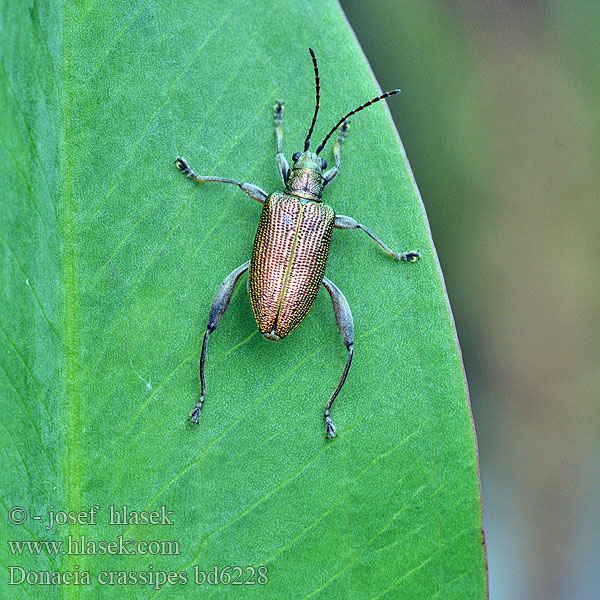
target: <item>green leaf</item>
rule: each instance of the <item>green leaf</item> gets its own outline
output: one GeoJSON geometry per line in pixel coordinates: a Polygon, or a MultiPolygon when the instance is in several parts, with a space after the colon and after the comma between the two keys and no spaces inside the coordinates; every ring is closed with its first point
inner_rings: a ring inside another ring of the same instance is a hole
{"type": "MultiPolygon", "coordinates": [[[[1,519],[2,598],[155,598],[224,597],[232,593],[269,598],[485,598],[486,590],[475,440],[458,346],[440,271],[417,190],[391,119],[382,102],[356,116],[343,148],[341,173],[324,197],[339,213],[356,217],[397,251],[419,249],[423,259],[415,265],[393,262],[362,232],[335,230],[327,274],[344,292],[353,310],[356,331],[355,358],[348,380],[332,411],[340,438],[325,441],[322,411],[341,374],[346,356],[327,293],[321,292],[311,313],[292,336],[275,344],[257,334],[243,280],[210,343],[207,362],[208,396],[199,427],[185,421],[199,394],[198,362],[209,306],[225,275],[249,258],[261,207],[232,186],[193,183],[174,168],[173,159],[182,154],[199,173],[238,178],[273,192],[282,188],[276,170],[272,110],[275,100],[286,100],[284,149],[288,157],[301,148],[313,112],[314,92],[308,45],[315,49],[321,69],[321,109],[314,139],[321,138],[343,113],[377,94],[379,88],[336,2],[102,2],[3,3],[0,109],[3,119],[0,147],[3,182],[0,255],[3,275],[0,344],[1,351],[3,511],[22,506],[29,516],[23,525],[1,519]],[[69,540],[177,541],[181,554],[111,554],[108,547],[79,555],[20,552],[5,541],[69,540]],[[267,566],[267,585],[196,585],[193,566],[205,571],[267,566]],[[30,571],[90,572],[91,585],[8,585],[8,566],[30,571]],[[173,524],[118,525],[109,523],[109,506],[171,511],[173,524]],[[98,504],[95,523],[48,524],[48,511],[84,511],[98,504]],[[182,572],[163,585],[140,582],[141,573],[182,572]],[[127,586],[118,580],[103,572],[126,572],[127,586]]],[[[330,144],[323,154],[332,163],[330,144]]]]}

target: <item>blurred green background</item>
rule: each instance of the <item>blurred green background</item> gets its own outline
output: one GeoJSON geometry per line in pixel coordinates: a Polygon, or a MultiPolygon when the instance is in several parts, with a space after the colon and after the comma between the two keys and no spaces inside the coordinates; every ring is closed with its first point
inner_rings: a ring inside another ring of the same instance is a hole
{"type": "MultiPolygon", "coordinates": [[[[492,599],[597,599],[600,586],[599,444],[600,332],[600,247],[598,239],[600,219],[600,2],[593,0],[564,2],[471,0],[402,2],[340,0],[382,88],[400,87],[403,93],[389,102],[425,203],[453,309],[464,356],[479,444],[492,599]]],[[[322,98],[348,109],[342,99],[322,98]]]]}

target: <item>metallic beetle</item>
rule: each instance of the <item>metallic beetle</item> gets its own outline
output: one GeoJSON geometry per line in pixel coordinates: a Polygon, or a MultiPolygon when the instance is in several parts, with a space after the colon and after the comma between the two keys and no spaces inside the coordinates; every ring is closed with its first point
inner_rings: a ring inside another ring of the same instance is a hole
{"type": "Polygon", "coordinates": [[[347,300],[337,286],[324,276],[333,228],[364,230],[391,258],[414,263],[421,257],[418,252],[395,253],[367,228],[350,217],[335,214],[334,210],[322,201],[322,192],[337,176],[340,165],[340,149],[349,128],[348,118],[366,107],[400,91],[393,90],[380,95],[345,115],[329,132],[313,154],[309,151],[310,141],[319,109],[320,89],[317,62],[313,50],[309,49],[313,60],[316,88],[316,100],[313,118],[302,152],[297,152],[292,156],[293,163],[291,169],[282,152],[283,129],[281,123],[284,107],[283,102],[276,102],[274,109],[278,169],[286,190],[269,195],[257,186],[230,179],[195,174],[183,158],[179,157],[174,162],[184,174],[198,182],[218,182],[236,185],[249,196],[264,205],[255,238],[251,260],[238,267],[223,282],[212,304],[202,347],[200,365],[201,395],[189,418],[191,422],[198,423],[206,394],[206,387],[204,370],[209,336],[214,332],[227,308],[237,282],[245,271],[249,270],[249,291],[252,310],[260,333],[270,340],[282,340],[296,328],[311,309],[321,284],[325,286],[331,297],[337,324],[348,352],[346,363],[339,384],[326,404],[324,413],[326,438],[336,437],[336,428],[330,416],[330,410],[346,379],[353,356],[353,319],[347,300]],[[326,161],[318,156],[328,140],[339,127],[339,134],[333,148],[335,166],[328,170],[326,161]]]}

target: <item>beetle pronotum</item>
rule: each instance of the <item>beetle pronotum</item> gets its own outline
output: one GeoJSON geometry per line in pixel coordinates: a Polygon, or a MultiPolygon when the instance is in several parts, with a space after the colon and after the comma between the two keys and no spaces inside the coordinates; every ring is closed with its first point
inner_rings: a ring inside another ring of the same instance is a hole
{"type": "Polygon", "coordinates": [[[331,297],[338,327],[348,352],[344,369],[337,387],[325,405],[324,416],[327,439],[336,437],[336,428],[330,416],[330,409],[345,382],[353,357],[354,330],[352,314],[346,298],[336,285],[324,276],[333,228],[346,229],[361,229],[378,244],[387,255],[400,261],[415,262],[421,257],[418,252],[395,253],[365,226],[350,217],[335,214],[334,209],[321,201],[323,191],[337,176],[341,164],[340,149],[349,128],[348,118],[372,104],[396,93],[400,90],[391,90],[363,104],[342,117],[321,142],[314,153],[309,151],[311,137],[319,110],[320,90],[318,67],[314,51],[309,49],[314,67],[316,94],[315,111],[304,145],[304,151],[293,153],[291,169],[282,152],[283,131],[281,122],[285,104],[279,100],[274,107],[274,114],[278,169],[286,190],[269,195],[257,186],[226,178],[196,175],[183,158],[179,157],[174,162],[184,174],[198,182],[219,182],[237,185],[246,194],[264,205],[255,238],[251,259],[229,274],[221,286],[211,306],[207,328],[203,340],[200,363],[201,395],[188,419],[197,424],[206,398],[205,365],[209,335],[214,332],[227,308],[236,284],[243,273],[249,271],[249,291],[252,310],[260,333],[270,340],[282,340],[297,327],[311,309],[321,284],[325,286],[331,297]],[[333,147],[335,166],[326,171],[327,162],[318,156],[328,140],[339,127],[338,137],[333,147]]]}

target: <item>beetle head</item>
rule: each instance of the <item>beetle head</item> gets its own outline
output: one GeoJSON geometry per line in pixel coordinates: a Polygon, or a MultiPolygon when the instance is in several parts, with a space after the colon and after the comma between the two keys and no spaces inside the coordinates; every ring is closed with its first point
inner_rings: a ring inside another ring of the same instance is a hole
{"type": "Polygon", "coordinates": [[[293,161],[292,170],[301,169],[310,169],[320,174],[327,168],[327,164],[326,160],[321,158],[314,153],[309,151],[297,152],[293,154],[292,159],[293,161]]]}
{"type": "Polygon", "coordinates": [[[327,165],[326,161],[310,151],[298,152],[293,155],[293,163],[288,175],[286,183],[286,192],[298,197],[310,200],[317,201],[321,199],[324,183],[323,171],[327,165]]]}

